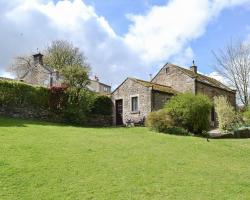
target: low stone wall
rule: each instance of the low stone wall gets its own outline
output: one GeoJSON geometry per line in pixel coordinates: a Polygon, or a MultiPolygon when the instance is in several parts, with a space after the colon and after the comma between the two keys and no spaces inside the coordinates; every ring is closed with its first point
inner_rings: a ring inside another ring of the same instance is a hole
{"type": "Polygon", "coordinates": [[[112,116],[106,115],[92,115],[88,118],[87,123],[89,126],[102,127],[107,127],[112,125],[113,124],[113,120],[112,116]]]}
{"type": "MultiPolygon", "coordinates": [[[[15,108],[3,107],[4,106],[0,107],[0,116],[4,116],[14,118],[29,119],[33,119],[45,121],[50,122],[56,122],[61,123],[65,122],[60,115],[58,115],[54,113],[44,109],[35,109],[23,107],[19,108],[15,108]]],[[[87,124],[88,126],[107,127],[112,125],[113,121],[112,116],[106,115],[90,115],[87,120],[87,124]]]]}
{"type": "Polygon", "coordinates": [[[57,122],[61,122],[62,120],[60,117],[53,113],[47,110],[43,109],[38,109],[23,107],[18,107],[20,108],[14,107],[13,108],[1,106],[0,109],[0,115],[3,116],[15,118],[31,119],[35,119],[44,121],[57,122]]]}

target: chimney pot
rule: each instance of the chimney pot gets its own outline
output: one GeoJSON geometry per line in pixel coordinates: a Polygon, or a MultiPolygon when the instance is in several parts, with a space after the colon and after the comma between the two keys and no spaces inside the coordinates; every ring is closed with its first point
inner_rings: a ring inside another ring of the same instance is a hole
{"type": "Polygon", "coordinates": [[[33,55],[34,65],[39,65],[37,64],[43,65],[43,55],[40,53],[35,54],[33,55]]]}

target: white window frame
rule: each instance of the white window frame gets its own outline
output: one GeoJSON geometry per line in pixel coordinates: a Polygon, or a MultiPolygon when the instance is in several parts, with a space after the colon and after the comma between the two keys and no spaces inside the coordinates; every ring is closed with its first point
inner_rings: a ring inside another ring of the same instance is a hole
{"type": "Polygon", "coordinates": [[[139,99],[139,94],[135,95],[130,95],[130,112],[133,113],[139,113],[140,111],[140,99],[139,101],[140,97],[139,99]],[[137,111],[133,111],[132,108],[132,99],[133,97],[137,97],[137,105],[138,103],[137,107],[137,111]]]}

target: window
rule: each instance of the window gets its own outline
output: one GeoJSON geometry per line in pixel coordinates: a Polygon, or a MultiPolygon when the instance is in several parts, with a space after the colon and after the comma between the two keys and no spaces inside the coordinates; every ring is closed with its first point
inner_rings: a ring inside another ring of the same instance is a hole
{"type": "Polygon", "coordinates": [[[168,73],[168,68],[165,68],[166,73],[168,73]]]}
{"type": "Polygon", "coordinates": [[[137,112],[138,110],[138,97],[132,97],[131,100],[132,108],[132,112],[137,112]]]}
{"type": "Polygon", "coordinates": [[[216,108],[212,107],[211,114],[211,121],[214,122],[215,120],[215,109],[216,108]]]}

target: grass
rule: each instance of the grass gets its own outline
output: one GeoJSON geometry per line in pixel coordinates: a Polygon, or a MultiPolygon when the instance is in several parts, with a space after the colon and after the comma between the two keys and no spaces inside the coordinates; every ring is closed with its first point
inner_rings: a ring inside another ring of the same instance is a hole
{"type": "Polygon", "coordinates": [[[202,138],[175,136],[153,133],[144,128],[83,128],[29,121],[0,118],[0,200],[14,200],[18,199],[31,200],[53,200],[64,199],[69,200],[98,199],[102,200],[121,199],[127,200],[132,199],[152,200],[167,199],[203,200],[208,199],[220,199],[230,200],[249,199],[250,195],[250,140],[212,140],[208,142],[202,138]]]}

